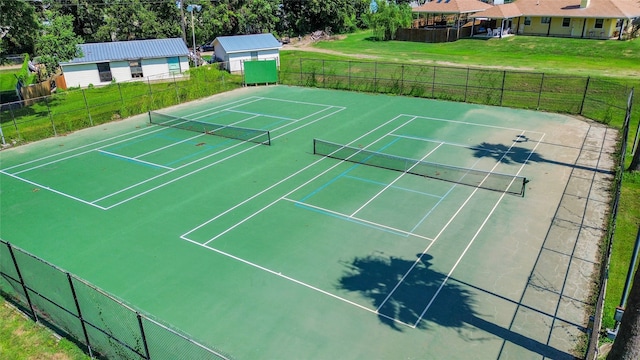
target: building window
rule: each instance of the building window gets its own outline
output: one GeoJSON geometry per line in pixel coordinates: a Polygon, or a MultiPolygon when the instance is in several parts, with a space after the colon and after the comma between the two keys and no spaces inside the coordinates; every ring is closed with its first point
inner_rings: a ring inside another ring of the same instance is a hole
{"type": "Polygon", "coordinates": [[[129,62],[131,73],[131,77],[134,78],[141,78],[143,77],[143,73],[141,65],[141,60],[130,60],[129,62]]]}
{"type": "Polygon", "coordinates": [[[551,21],[551,17],[541,17],[541,23],[544,24],[550,24],[551,21]]]}
{"type": "Polygon", "coordinates": [[[250,56],[251,56],[251,60],[258,60],[258,52],[254,51],[251,51],[250,56]]]}
{"type": "Polygon", "coordinates": [[[600,29],[604,28],[603,27],[604,19],[596,19],[595,22],[595,28],[600,29]]]}
{"type": "Polygon", "coordinates": [[[569,27],[570,25],[571,19],[569,18],[563,18],[562,27],[569,27]]]}
{"type": "Polygon", "coordinates": [[[110,64],[107,62],[105,63],[97,63],[98,73],[99,71],[99,77],[101,82],[108,82],[112,81],[112,76],[110,68],[110,64]]]}
{"type": "Polygon", "coordinates": [[[178,57],[169,57],[171,58],[167,58],[168,68],[170,73],[173,74],[177,74],[181,73],[180,61],[178,57]]]}
{"type": "Polygon", "coordinates": [[[525,25],[531,25],[531,17],[525,17],[524,24],[525,25]]]}

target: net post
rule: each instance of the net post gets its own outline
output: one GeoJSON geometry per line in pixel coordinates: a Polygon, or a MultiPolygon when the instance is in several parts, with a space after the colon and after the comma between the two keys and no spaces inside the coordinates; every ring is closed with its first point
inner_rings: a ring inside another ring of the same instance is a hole
{"type": "Polygon", "coordinates": [[[148,116],[150,125],[152,123],[151,112],[152,111],[148,111],[148,116]]]}
{"type": "Polygon", "coordinates": [[[317,154],[316,149],[316,143],[317,139],[314,138],[313,141],[313,153],[314,155],[317,154]]]}
{"type": "Polygon", "coordinates": [[[271,142],[270,133],[269,131],[266,132],[267,136],[267,145],[271,146],[271,142]]]}
{"type": "Polygon", "coordinates": [[[522,183],[523,181],[522,188],[522,197],[526,196],[525,195],[526,187],[527,182],[528,184],[528,179],[527,181],[526,177],[523,177],[522,183]]]}

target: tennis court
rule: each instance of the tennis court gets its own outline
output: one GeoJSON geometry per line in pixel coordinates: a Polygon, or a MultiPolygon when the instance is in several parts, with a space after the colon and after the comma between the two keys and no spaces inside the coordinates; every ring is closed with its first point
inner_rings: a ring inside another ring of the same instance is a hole
{"type": "Polygon", "coordinates": [[[604,231],[616,131],[563,115],[421,99],[282,86],[245,88],[187,104],[0,152],[0,237],[59,266],[207,344],[211,344],[238,359],[439,359],[568,359],[588,326],[590,285],[596,270],[598,241],[604,231]]]}

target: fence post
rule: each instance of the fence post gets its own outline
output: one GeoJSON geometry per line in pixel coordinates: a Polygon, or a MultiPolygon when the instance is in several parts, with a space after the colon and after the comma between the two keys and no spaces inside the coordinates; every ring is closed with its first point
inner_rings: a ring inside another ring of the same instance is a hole
{"type": "Polygon", "coordinates": [[[351,60],[349,60],[348,63],[348,90],[351,90],[351,60]]]}
{"type": "Polygon", "coordinates": [[[37,314],[36,313],[31,300],[29,294],[28,290],[23,278],[14,253],[13,248],[11,244],[7,242],[6,245],[9,250],[17,274],[21,285],[25,295],[32,317],[35,322],[38,322],[37,314]]]}
{"type": "Polygon", "coordinates": [[[73,283],[71,275],[69,272],[66,272],[67,277],[72,294],[76,307],[78,315],[78,319],[80,320],[81,326],[84,334],[87,347],[90,357],[93,358],[92,350],[91,347],[88,334],[81,310],[73,283]]]}
{"type": "Polygon", "coordinates": [[[435,98],[435,90],[436,72],[436,66],[433,67],[432,85],[432,94],[431,98],[435,98]]]}
{"type": "Polygon", "coordinates": [[[326,88],[326,84],[325,71],[325,60],[322,60],[322,72],[323,84],[323,88],[326,88]]]}
{"type": "Polygon", "coordinates": [[[119,83],[117,83],[118,88],[119,92],[119,93],[121,100],[122,105],[124,105],[124,101],[121,88],[121,84],[119,83]]]}
{"type": "Polygon", "coordinates": [[[503,106],[503,99],[505,87],[506,77],[506,70],[503,70],[503,76],[501,88],[500,105],[501,106],[503,106]]]}
{"type": "Polygon", "coordinates": [[[377,60],[374,64],[374,92],[377,92],[377,60]]]}
{"type": "Polygon", "coordinates": [[[136,312],[137,320],[138,318],[138,323],[140,330],[142,340],[145,352],[145,359],[150,359],[150,357],[148,345],[142,321],[141,314],[138,312],[136,312]]]}
{"type": "Polygon", "coordinates": [[[88,106],[88,103],[84,89],[81,89],[82,91],[83,96],[85,104],[85,105],[88,115],[90,121],[90,125],[93,126],[92,118],[90,112],[90,110],[88,106]]]}
{"type": "Polygon", "coordinates": [[[404,64],[402,64],[401,67],[401,76],[400,91],[400,95],[402,95],[404,91],[403,92],[404,86],[404,64]]]}
{"type": "Polygon", "coordinates": [[[467,96],[468,90],[469,84],[468,86],[469,81],[470,69],[468,66],[467,69],[466,79],[465,88],[464,101],[466,104],[467,100],[467,96]]]}
{"type": "Polygon", "coordinates": [[[19,138],[21,137],[20,134],[15,117],[12,106],[9,106],[10,113],[11,115],[12,121],[16,130],[16,132],[19,138]]]}
{"type": "Polygon", "coordinates": [[[587,94],[590,82],[590,76],[588,76],[586,82],[582,100],[579,112],[579,115],[583,115],[584,104],[585,104],[587,94]]]}
{"type": "Polygon", "coordinates": [[[545,73],[542,73],[542,76],[539,91],[537,105],[536,110],[539,110],[541,101],[541,94],[543,90],[543,86],[545,77],[545,73]]]}
{"type": "Polygon", "coordinates": [[[300,76],[299,85],[302,86],[303,82],[303,71],[302,58],[299,59],[299,64],[300,76]]]}
{"type": "Polygon", "coordinates": [[[178,105],[180,103],[179,94],[178,86],[175,78],[175,74],[173,74],[173,79],[174,87],[176,94],[176,99],[178,105]]]}
{"type": "Polygon", "coordinates": [[[54,132],[54,136],[57,136],[57,133],[54,121],[53,120],[51,113],[51,111],[50,107],[48,103],[48,99],[49,98],[45,97],[45,102],[47,107],[48,113],[52,126],[54,132]]]}

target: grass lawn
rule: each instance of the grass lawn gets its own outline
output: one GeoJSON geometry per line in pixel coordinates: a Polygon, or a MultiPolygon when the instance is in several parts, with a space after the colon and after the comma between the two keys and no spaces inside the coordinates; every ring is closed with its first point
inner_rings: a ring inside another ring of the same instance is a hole
{"type": "MultiPolygon", "coordinates": [[[[372,33],[365,31],[347,36],[340,40],[318,42],[313,48],[317,53],[298,51],[293,47],[281,51],[282,63],[293,62],[298,58],[308,58],[346,60],[366,60],[382,62],[392,62],[481,67],[598,77],[605,77],[615,82],[636,88],[634,113],[632,117],[631,134],[632,140],[640,117],[640,39],[629,41],[608,41],[516,36],[501,39],[464,39],[451,43],[433,44],[391,41],[381,42],[368,40],[372,33]]],[[[640,219],[640,174],[626,174],[623,181],[622,198],[613,249],[603,324],[604,328],[613,326],[613,310],[618,305],[640,219]]],[[[52,337],[48,339],[32,340],[31,329],[40,327],[17,315],[12,315],[3,305],[0,314],[0,358],[5,359],[39,358],[74,359],[76,355],[49,357],[50,351],[46,344],[52,343],[56,346],[64,346],[52,337]],[[24,349],[12,347],[14,342],[32,344],[24,349]],[[43,351],[25,356],[21,354],[36,349],[43,351]],[[16,333],[23,339],[11,340],[16,333]]],[[[132,84],[128,95],[126,87],[123,94],[95,89],[94,97],[89,97],[88,103],[102,104],[107,121],[115,110],[122,111],[122,117],[138,109],[152,106],[141,100],[146,90],[143,84],[132,84]],[[109,104],[115,104],[113,109],[109,104]]],[[[54,121],[57,115],[68,121],[85,106],[81,92],[70,92],[56,99],[59,103],[57,109],[52,110],[54,121]]],[[[203,80],[192,87],[184,86],[185,93],[192,88],[195,94],[185,94],[182,99],[190,100],[204,95],[197,89],[208,82],[203,80]]],[[[44,111],[45,105],[30,107],[35,124],[39,110],[44,111]]],[[[171,94],[163,105],[171,105],[176,94],[173,88],[171,94]]],[[[614,118],[609,125],[620,127],[623,119],[614,118]]],[[[52,120],[45,118],[37,120],[46,124],[52,120]]],[[[0,72],[0,81],[4,81],[4,75],[0,72]]],[[[96,115],[94,121],[103,121],[96,115]]]]}
{"type": "Polygon", "coordinates": [[[24,317],[24,315],[4,302],[0,307],[0,359],[7,360],[37,359],[44,360],[50,359],[52,360],[89,359],[89,357],[73,343],[65,339],[59,339],[48,329],[24,317]]]}

